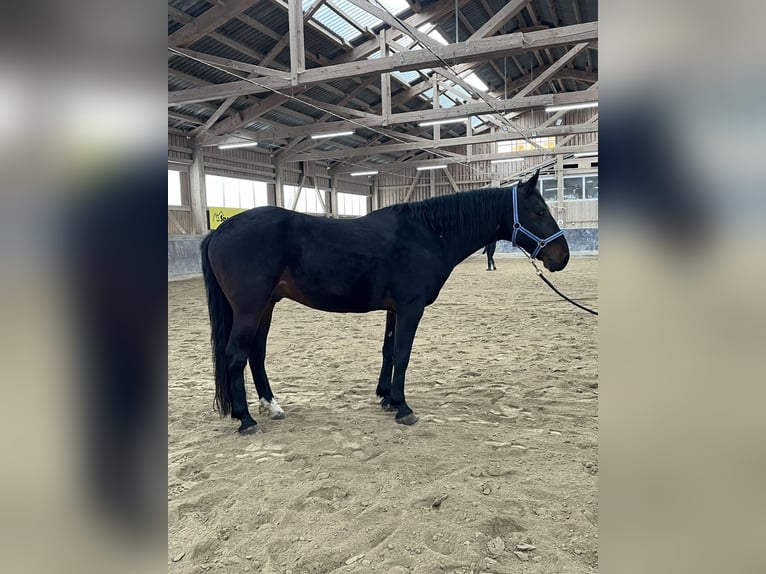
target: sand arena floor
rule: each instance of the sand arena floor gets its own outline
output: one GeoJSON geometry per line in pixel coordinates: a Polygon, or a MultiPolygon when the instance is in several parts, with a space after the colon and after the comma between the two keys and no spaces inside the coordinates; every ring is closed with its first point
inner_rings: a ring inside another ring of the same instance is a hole
{"type": "MultiPolygon", "coordinates": [[[[497,272],[485,272],[486,258],[475,256],[458,266],[420,324],[407,374],[406,397],[420,421],[410,428],[395,424],[393,414],[379,409],[375,394],[386,313],[355,315],[321,313],[286,300],[277,304],[270,334],[266,367],[275,393],[288,418],[273,421],[257,411],[257,394],[247,371],[247,393],[252,412],[264,432],[253,436],[239,437],[233,420],[219,418],[213,409],[214,391],[206,304],[202,279],[168,283],[168,571],[172,573],[237,572],[289,573],[362,572],[401,573],[477,572],[585,573],[597,570],[598,520],[597,319],[559,299],[535,276],[525,259],[496,254],[497,272]]],[[[565,271],[549,275],[560,290],[585,304],[598,309],[597,257],[574,257],[565,271]]]]}

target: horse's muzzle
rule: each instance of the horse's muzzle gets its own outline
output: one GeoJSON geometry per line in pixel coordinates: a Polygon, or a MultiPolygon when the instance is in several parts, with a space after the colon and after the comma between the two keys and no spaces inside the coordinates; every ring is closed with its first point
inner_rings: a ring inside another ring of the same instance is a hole
{"type": "Polygon", "coordinates": [[[556,242],[554,242],[549,245],[540,253],[540,257],[546,269],[552,272],[560,271],[565,268],[568,263],[570,256],[568,246],[564,240],[563,245],[556,242]]]}

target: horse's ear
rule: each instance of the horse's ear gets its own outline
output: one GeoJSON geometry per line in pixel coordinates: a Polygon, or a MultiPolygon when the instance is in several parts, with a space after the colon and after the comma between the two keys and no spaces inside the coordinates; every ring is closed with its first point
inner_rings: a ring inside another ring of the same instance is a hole
{"type": "Polygon", "coordinates": [[[536,188],[538,182],[540,170],[538,168],[535,173],[528,181],[523,184],[525,192],[533,192],[536,188]]]}

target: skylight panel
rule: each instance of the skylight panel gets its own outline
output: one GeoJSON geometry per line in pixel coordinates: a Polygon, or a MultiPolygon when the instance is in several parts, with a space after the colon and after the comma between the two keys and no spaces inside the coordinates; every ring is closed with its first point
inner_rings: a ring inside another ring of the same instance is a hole
{"type": "Polygon", "coordinates": [[[475,73],[472,72],[464,78],[467,83],[472,86],[482,91],[487,92],[488,88],[478,77],[475,73]]]}
{"type": "Polygon", "coordinates": [[[339,37],[344,39],[350,41],[360,36],[361,32],[355,27],[327,6],[323,5],[317,10],[312,18],[339,37]]]}
{"type": "Polygon", "coordinates": [[[443,45],[447,45],[448,43],[446,39],[435,29],[429,33],[428,36],[443,45]]]}
{"type": "Polygon", "coordinates": [[[374,16],[345,0],[330,0],[330,4],[337,8],[342,15],[347,16],[356,23],[364,27],[373,28],[382,23],[380,19],[374,16]]]}
{"type": "Polygon", "coordinates": [[[315,0],[302,0],[302,7],[304,11],[310,9],[313,4],[314,4],[315,0]]]}
{"type": "Polygon", "coordinates": [[[379,4],[383,6],[390,12],[395,15],[398,15],[405,11],[409,8],[409,3],[405,0],[375,0],[375,3],[379,4]]]}
{"type": "Polygon", "coordinates": [[[409,85],[411,85],[415,80],[419,78],[419,72],[414,70],[410,71],[401,72],[397,71],[393,72],[394,75],[401,80],[409,85]]]}
{"type": "Polygon", "coordinates": [[[455,106],[455,102],[450,99],[450,98],[443,94],[439,96],[439,104],[441,108],[444,108],[451,107],[455,106]]]}

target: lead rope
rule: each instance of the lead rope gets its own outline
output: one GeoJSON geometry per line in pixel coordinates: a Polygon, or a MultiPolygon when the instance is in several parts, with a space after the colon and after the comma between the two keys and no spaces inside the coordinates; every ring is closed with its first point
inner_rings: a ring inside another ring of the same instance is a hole
{"type": "Polygon", "coordinates": [[[526,252],[522,250],[527,257],[527,258],[534,268],[537,274],[554,292],[567,301],[579,308],[594,315],[598,315],[598,312],[588,308],[574,301],[563,294],[545,277],[534,261],[526,252]]]}

